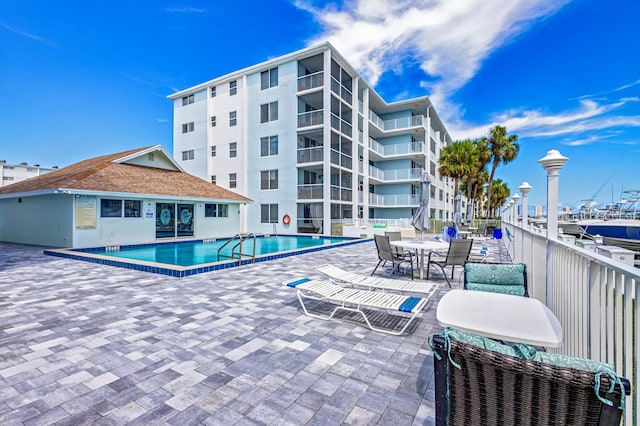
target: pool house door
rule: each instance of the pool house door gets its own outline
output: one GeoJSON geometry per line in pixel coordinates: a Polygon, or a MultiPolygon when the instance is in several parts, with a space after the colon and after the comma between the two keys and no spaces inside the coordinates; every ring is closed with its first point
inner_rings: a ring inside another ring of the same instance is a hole
{"type": "Polygon", "coordinates": [[[194,227],[193,223],[194,209],[194,204],[166,203],[156,203],[156,238],[166,238],[190,236],[194,236],[194,227]]]}

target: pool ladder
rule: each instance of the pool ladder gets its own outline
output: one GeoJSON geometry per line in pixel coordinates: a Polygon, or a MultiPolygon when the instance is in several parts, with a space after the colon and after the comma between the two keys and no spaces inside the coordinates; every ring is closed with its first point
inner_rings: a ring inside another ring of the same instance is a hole
{"type": "Polygon", "coordinates": [[[251,263],[255,263],[256,245],[256,235],[253,233],[238,233],[222,245],[218,250],[217,254],[220,261],[224,258],[237,259],[240,266],[243,258],[251,258],[251,263]],[[253,240],[253,249],[251,253],[243,253],[243,244],[245,248],[249,239],[253,240]],[[235,242],[235,244],[231,248],[231,255],[221,253],[224,248],[235,242]]]}

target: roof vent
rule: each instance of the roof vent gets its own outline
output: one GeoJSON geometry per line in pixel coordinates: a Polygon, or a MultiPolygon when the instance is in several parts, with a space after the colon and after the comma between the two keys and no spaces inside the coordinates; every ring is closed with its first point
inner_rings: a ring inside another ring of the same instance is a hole
{"type": "Polygon", "coordinates": [[[154,153],[152,152],[153,153],[148,153],[148,160],[150,161],[154,161],[154,153]]]}

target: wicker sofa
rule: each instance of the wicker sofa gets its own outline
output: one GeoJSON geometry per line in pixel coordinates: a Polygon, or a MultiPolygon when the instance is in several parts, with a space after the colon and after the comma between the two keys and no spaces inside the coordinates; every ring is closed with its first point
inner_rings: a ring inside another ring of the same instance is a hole
{"type": "Polygon", "coordinates": [[[614,374],[611,366],[593,361],[554,355],[544,353],[543,362],[532,359],[535,348],[525,345],[511,346],[477,336],[469,343],[459,336],[467,334],[446,328],[444,333],[430,336],[434,357],[435,388],[436,396],[436,425],[547,425],[551,424],[582,425],[619,425],[624,407],[624,395],[630,394],[630,383],[614,374]],[[608,373],[599,374],[600,368],[608,373]]]}

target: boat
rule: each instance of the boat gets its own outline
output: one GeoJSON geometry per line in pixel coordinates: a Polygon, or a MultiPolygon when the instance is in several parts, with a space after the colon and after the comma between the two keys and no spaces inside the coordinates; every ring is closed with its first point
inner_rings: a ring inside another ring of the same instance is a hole
{"type": "Polygon", "coordinates": [[[578,220],[577,224],[583,234],[592,238],[597,235],[602,236],[605,244],[616,246],[632,250],[639,254],[640,250],[640,190],[630,190],[624,192],[630,195],[617,203],[613,203],[600,210],[601,215],[599,218],[578,220]]]}

